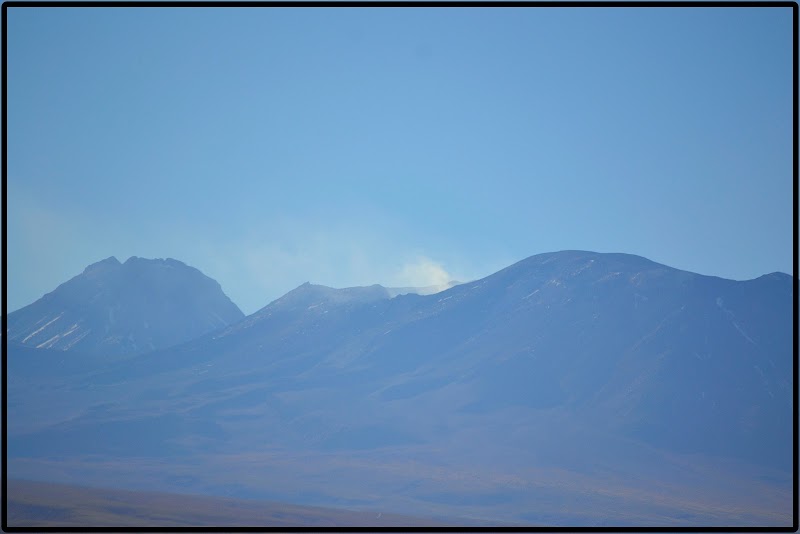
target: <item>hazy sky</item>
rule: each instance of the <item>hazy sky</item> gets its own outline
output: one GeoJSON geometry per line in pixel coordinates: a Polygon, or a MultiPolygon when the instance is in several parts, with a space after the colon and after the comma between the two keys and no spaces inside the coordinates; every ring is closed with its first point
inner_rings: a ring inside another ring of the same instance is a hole
{"type": "Polygon", "coordinates": [[[213,277],[247,314],[306,281],[339,287],[370,284],[425,285],[450,277],[462,280],[481,277],[530,255],[565,249],[628,252],[683,269],[739,280],[792,269],[792,16],[790,8],[277,8],[8,8],[8,311],[32,302],[94,262],[109,256],[174,257],[213,277]]]}

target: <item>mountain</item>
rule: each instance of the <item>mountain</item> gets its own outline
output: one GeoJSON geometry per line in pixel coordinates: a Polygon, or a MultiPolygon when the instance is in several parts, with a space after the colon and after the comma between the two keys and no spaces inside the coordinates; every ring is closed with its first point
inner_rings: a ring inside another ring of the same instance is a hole
{"type": "Polygon", "coordinates": [[[228,325],[242,318],[243,314],[222,291],[218,283],[194,268],[174,259],[147,259],[132,257],[122,264],[114,256],[86,267],[84,271],[35,302],[10,314],[8,318],[8,341],[26,346],[116,356],[141,353],[182,343],[205,333],[228,325]]]}
{"type": "MultiPolygon", "coordinates": [[[[779,272],[740,282],[682,271],[632,255],[567,251],[533,256],[485,278],[432,295],[395,295],[381,286],[341,289],[305,284],[244,319],[186,343],[85,372],[71,370],[39,381],[32,375],[9,376],[9,474],[18,477],[74,476],[86,483],[146,484],[169,491],[189,491],[320,505],[537,524],[637,526],[788,525],[792,519],[793,278],[779,272]]],[[[9,345],[9,361],[24,357],[9,345]]],[[[38,352],[43,363],[55,356],[38,352]]]]}
{"type": "Polygon", "coordinates": [[[461,284],[461,282],[455,281],[450,281],[445,284],[439,285],[434,285],[419,287],[397,287],[387,288],[390,297],[394,297],[400,295],[410,294],[427,295],[435,294],[461,284]]]}

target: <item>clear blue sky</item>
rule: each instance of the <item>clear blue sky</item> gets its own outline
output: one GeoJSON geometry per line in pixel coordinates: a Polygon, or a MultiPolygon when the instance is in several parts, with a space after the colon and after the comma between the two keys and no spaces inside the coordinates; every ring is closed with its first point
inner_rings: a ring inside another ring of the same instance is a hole
{"type": "Polygon", "coordinates": [[[8,310],[30,303],[97,260],[110,256],[174,257],[214,277],[247,314],[306,281],[334,286],[425,284],[447,278],[478,278],[533,254],[566,249],[627,252],[687,270],[739,280],[792,269],[792,22],[790,9],[430,8],[223,9],[215,8],[9,8],[8,17],[8,310]]]}

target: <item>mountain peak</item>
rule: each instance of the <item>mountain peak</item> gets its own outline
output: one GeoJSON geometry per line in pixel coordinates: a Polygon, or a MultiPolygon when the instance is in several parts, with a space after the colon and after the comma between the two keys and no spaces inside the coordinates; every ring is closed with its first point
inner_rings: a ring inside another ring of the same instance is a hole
{"type": "Polygon", "coordinates": [[[391,298],[388,290],[377,283],[370,286],[360,286],[344,288],[337,288],[305,282],[271,303],[260,311],[266,310],[272,307],[279,306],[285,309],[295,308],[304,310],[313,305],[324,304],[338,305],[356,303],[366,303],[391,298]]]}
{"type": "Polygon", "coordinates": [[[150,259],[131,257],[122,264],[113,256],[89,266],[81,273],[38,300],[8,316],[9,339],[31,347],[67,350],[74,348],[82,352],[109,355],[133,354],[170,346],[228,325],[243,318],[243,314],[224,293],[217,282],[196,269],[176,260],[150,259]]]}
{"type": "Polygon", "coordinates": [[[105,271],[109,269],[113,269],[118,267],[122,265],[119,261],[115,256],[111,256],[107,258],[91,264],[85,268],[83,272],[86,274],[96,272],[105,271]]]}
{"type": "Polygon", "coordinates": [[[183,262],[179,260],[172,258],[152,258],[152,259],[135,256],[130,256],[124,263],[124,265],[132,265],[136,264],[151,265],[163,265],[188,266],[183,262]]]}

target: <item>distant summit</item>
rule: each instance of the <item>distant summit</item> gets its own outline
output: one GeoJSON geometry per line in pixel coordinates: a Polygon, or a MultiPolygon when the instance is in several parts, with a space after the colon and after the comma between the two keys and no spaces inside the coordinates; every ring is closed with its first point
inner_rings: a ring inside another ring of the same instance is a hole
{"type": "Polygon", "coordinates": [[[271,304],[271,306],[313,306],[325,303],[334,305],[350,303],[366,303],[389,298],[387,289],[379,285],[351,287],[338,289],[306,282],[297,288],[291,291],[271,304]]]}
{"type": "Polygon", "coordinates": [[[36,348],[45,348],[115,356],[140,353],[175,345],[242,319],[244,313],[223,293],[219,284],[196,269],[174,259],[148,259],[132,257],[121,264],[114,256],[85,267],[84,271],[35,302],[10,314],[8,318],[8,341],[36,348]]]}

